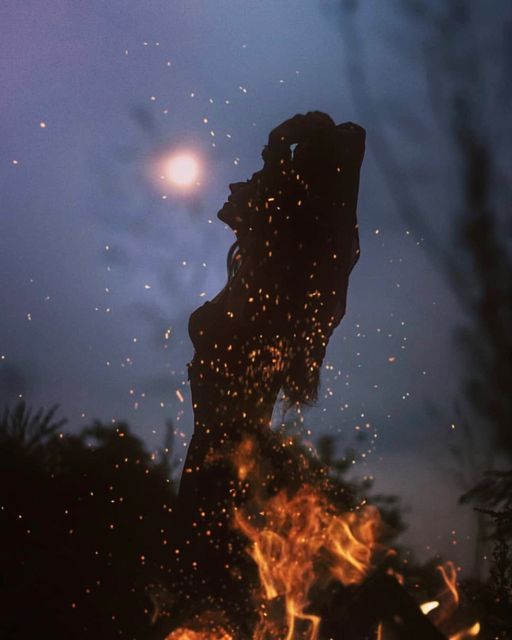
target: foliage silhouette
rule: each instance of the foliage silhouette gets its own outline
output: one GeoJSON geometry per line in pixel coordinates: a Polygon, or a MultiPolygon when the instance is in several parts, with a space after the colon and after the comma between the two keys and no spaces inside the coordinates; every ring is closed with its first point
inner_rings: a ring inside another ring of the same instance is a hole
{"type": "Polygon", "coordinates": [[[0,524],[3,538],[0,567],[3,598],[0,620],[0,636],[5,639],[42,637],[61,638],[161,638],[161,633],[150,623],[155,607],[152,595],[167,578],[175,490],[169,476],[169,464],[165,458],[155,459],[125,424],[106,426],[98,422],[75,435],[60,433],[64,421],[54,421],[54,410],[32,414],[21,402],[12,411],[6,410],[0,424],[0,524]]]}

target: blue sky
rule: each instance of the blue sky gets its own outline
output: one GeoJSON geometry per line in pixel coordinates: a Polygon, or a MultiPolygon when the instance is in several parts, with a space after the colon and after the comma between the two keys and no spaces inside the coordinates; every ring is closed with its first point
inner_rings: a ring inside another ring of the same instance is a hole
{"type": "Polygon", "coordinates": [[[26,1],[4,0],[0,9],[3,36],[0,45],[0,135],[0,286],[3,311],[0,318],[0,391],[8,400],[21,393],[33,405],[58,403],[73,427],[92,419],[127,420],[155,447],[163,441],[166,419],[173,419],[183,452],[192,426],[185,366],[192,353],[186,330],[189,313],[222,288],[225,278],[225,254],[233,236],[216,218],[230,182],[245,179],[260,166],[260,153],[270,129],[289,116],[312,109],[325,110],[337,121],[354,120],[368,129],[368,149],[362,175],[359,212],[362,256],[351,281],[347,316],[331,341],[319,404],[305,418],[312,433],[331,432],[340,437],[340,448],[352,443],[358,426],[377,436],[375,450],[355,466],[358,473],[376,475],[378,488],[402,494],[413,507],[411,536],[419,548],[447,549],[456,529],[467,535],[465,515],[454,505],[459,490],[441,469],[446,443],[453,437],[451,407],[461,373],[452,330],[462,319],[441,272],[430,257],[429,247],[398,214],[375,160],[375,134],[384,132],[401,164],[401,175],[439,236],[447,238],[456,204],[453,186],[455,176],[445,137],[431,108],[420,31],[407,30],[394,2],[365,2],[355,20],[366,58],[354,61],[332,2],[316,0],[150,0],[26,1]],[[185,147],[198,156],[202,166],[201,185],[188,195],[159,184],[155,159],[185,147]],[[354,102],[347,72],[354,63],[364,66],[381,117],[375,121],[354,102]],[[442,409],[439,418],[425,409],[431,404],[442,409]]]}

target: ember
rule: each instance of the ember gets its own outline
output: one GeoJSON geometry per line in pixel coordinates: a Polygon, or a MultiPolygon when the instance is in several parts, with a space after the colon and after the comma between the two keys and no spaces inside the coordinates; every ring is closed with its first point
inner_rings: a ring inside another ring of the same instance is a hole
{"type": "Polygon", "coordinates": [[[178,629],[167,636],[166,640],[233,640],[233,637],[222,629],[209,631],[196,631],[189,629],[178,629]]]}
{"type": "Polygon", "coordinates": [[[474,638],[479,636],[480,630],[480,623],[476,622],[474,625],[469,628],[457,633],[454,635],[450,636],[450,640],[469,640],[469,638],[474,638]]]}

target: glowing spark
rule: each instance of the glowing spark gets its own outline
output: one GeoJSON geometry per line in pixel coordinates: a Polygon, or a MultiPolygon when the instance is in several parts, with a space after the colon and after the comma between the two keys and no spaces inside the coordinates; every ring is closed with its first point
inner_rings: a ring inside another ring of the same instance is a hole
{"type": "Polygon", "coordinates": [[[439,607],[439,602],[437,601],[430,601],[428,602],[422,603],[420,606],[422,613],[426,615],[431,611],[439,607]]]}

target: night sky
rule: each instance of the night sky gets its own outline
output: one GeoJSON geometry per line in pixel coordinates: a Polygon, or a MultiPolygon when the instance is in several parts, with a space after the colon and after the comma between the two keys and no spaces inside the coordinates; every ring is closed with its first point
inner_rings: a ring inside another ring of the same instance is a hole
{"type": "Polygon", "coordinates": [[[363,66],[381,117],[373,120],[354,98],[348,76],[354,61],[334,2],[315,0],[89,0],[85,2],[4,0],[1,4],[0,77],[1,81],[0,212],[0,395],[2,404],[22,395],[32,406],[59,404],[72,429],[93,420],[128,420],[152,447],[161,446],[168,418],[174,422],[182,455],[191,432],[191,412],[185,365],[193,354],[186,327],[191,310],[214,296],[226,281],[225,256],[233,236],[216,217],[232,182],[248,178],[261,165],[260,154],[270,130],[289,116],[310,110],[325,110],[338,122],[351,120],[367,128],[367,155],[363,166],[359,206],[361,258],[351,277],[347,315],[331,339],[318,406],[306,413],[305,423],[314,435],[326,432],[338,435],[340,451],[363,429],[376,443],[369,455],[361,444],[355,474],[376,476],[376,489],[400,494],[411,508],[408,539],[419,549],[446,550],[455,561],[464,561],[471,509],[455,505],[463,488],[453,482],[446,445],[455,441],[453,401],[460,386],[461,364],[453,338],[454,328],[464,320],[426,240],[400,216],[378,166],[374,136],[385,132],[402,169],[396,180],[407,184],[440,239],[448,237],[456,204],[453,166],[444,133],[436,120],[428,90],[421,30],[404,21],[393,2],[364,2],[355,19],[364,50],[363,66]],[[161,179],[161,161],[184,149],[196,156],[201,166],[200,185],[183,190],[161,179]]]}

